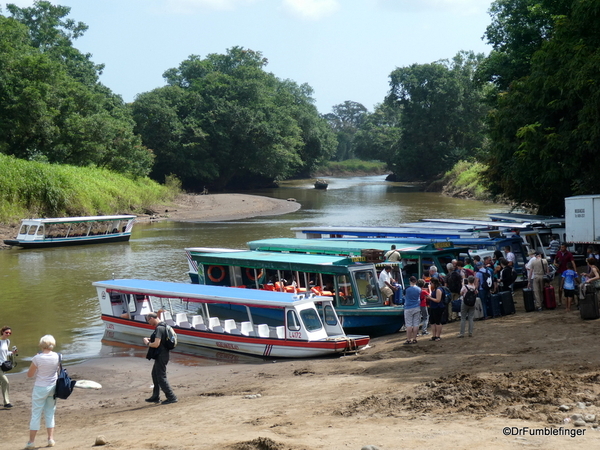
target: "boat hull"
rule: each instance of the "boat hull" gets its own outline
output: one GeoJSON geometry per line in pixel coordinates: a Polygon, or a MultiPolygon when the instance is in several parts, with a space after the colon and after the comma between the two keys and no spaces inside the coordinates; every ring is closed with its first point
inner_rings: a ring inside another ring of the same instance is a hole
{"type": "Polygon", "coordinates": [[[129,241],[131,235],[128,233],[126,234],[108,236],[94,236],[86,237],[64,238],[37,240],[26,241],[24,240],[3,240],[6,245],[22,247],[23,248],[46,248],[67,246],[82,245],[97,244],[121,242],[125,242],[129,241]]]}
{"type": "MultiPolygon", "coordinates": [[[[308,341],[252,337],[207,331],[202,331],[178,327],[174,327],[178,336],[178,342],[186,345],[234,352],[272,358],[308,358],[354,351],[367,345],[369,341],[369,336],[349,336],[317,341],[308,341]]],[[[101,315],[107,330],[139,337],[149,337],[153,330],[149,324],[107,315],[101,315]]]]}

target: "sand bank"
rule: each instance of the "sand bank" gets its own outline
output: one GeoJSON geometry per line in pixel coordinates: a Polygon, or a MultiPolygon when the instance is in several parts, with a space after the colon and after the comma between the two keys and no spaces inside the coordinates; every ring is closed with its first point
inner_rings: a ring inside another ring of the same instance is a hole
{"type": "MultiPolygon", "coordinates": [[[[525,314],[519,293],[516,315],[476,322],[475,337],[457,339],[458,323],[446,324],[442,340],[436,343],[422,337],[417,345],[403,346],[404,332],[372,340],[372,347],[358,354],[339,358],[272,362],[256,365],[195,366],[192,359],[174,353],[168,375],[180,401],[167,407],[143,402],[150,395],[151,363],[143,358],[143,349],[125,351],[126,357],[110,356],[69,367],[74,378],[98,380],[103,386],[102,391],[77,391],[69,400],[59,402],[56,433],[57,449],[91,448],[97,435],[104,435],[114,449],[216,449],[275,450],[360,449],[366,445],[376,445],[381,450],[408,448],[439,449],[512,448],[595,448],[600,445],[600,432],[595,429],[597,418],[580,428],[563,421],[574,413],[600,416],[600,368],[597,343],[600,337],[600,321],[582,321],[577,313],[560,309],[525,314]],[[559,411],[561,404],[571,407],[571,411],[559,411]],[[572,438],[566,433],[583,433],[572,438]],[[575,406],[579,401],[586,409],[575,406]]],[[[10,375],[12,410],[0,410],[4,448],[22,448],[27,439],[31,382],[21,374],[10,375]]],[[[236,355],[223,352],[217,358],[236,362],[236,355]]]]}

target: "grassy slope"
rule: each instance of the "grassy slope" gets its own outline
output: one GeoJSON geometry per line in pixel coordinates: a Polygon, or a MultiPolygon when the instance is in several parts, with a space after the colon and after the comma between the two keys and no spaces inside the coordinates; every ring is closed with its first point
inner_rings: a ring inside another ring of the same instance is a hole
{"type": "Polygon", "coordinates": [[[52,217],[98,215],[142,212],[151,205],[172,199],[178,192],[178,186],[165,187],[147,178],[132,179],[104,169],[49,164],[27,161],[0,154],[0,222],[12,223],[26,217],[52,217]]]}

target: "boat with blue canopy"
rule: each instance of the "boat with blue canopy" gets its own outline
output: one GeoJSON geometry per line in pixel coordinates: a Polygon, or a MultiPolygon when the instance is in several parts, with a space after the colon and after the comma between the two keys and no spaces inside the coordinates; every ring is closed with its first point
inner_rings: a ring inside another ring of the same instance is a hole
{"type": "Polygon", "coordinates": [[[147,313],[156,312],[163,321],[173,327],[177,334],[179,343],[189,346],[204,347],[266,357],[302,358],[353,352],[364,348],[368,345],[369,337],[364,335],[347,335],[342,328],[331,298],[259,290],[135,279],[117,279],[95,282],[101,311],[101,317],[110,336],[126,335],[139,337],[140,343],[153,332],[153,327],[145,321],[147,313]],[[269,310],[268,321],[261,313],[269,310]]]}
{"type": "MultiPolygon", "coordinates": [[[[394,305],[386,305],[379,288],[377,270],[383,269],[384,265],[382,261],[375,263],[360,257],[355,258],[326,255],[314,255],[273,252],[244,251],[221,253],[209,252],[187,247],[186,252],[190,268],[189,272],[192,282],[202,284],[240,287],[255,290],[270,290],[295,293],[312,293],[332,298],[338,315],[346,332],[375,336],[393,333],[399,330],[403,324],[403,307],[394,305]]],[[[395,272],[399,273],[400,267],[399,263],[386,263],[393,266],[395,272]]]]}

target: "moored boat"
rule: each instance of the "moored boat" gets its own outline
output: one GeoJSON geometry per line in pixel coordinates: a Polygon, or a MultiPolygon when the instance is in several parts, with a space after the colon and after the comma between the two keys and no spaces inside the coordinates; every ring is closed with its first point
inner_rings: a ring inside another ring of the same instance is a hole
{"type": "Polygon", "coordinates": [[[315,181],[314,185],[315,189],[321,189],[323,190],[328,188],[328,183],[327,181],[322,179],[319,179],[315,181]]]}
{"type": "Polygon", "coordinates": [[[331,298],[225,287],[133,279],[120,279],[94,282],[98,294],[103,322],[107,330],[141,338],[149,336],[153,331],[144,316],[151,312],[161,313],[163,320],[174,328],[178,335],[178,342],[191,346],[203,347],[269,357],[303,358],[358,351],[368,345],[369,337],[361,335],[346,335],[337,316],[331,298]],[[272,312],[267,320],[260,314],[263,309],[272,312]],[[161,311],[167,305],[169,310],[161,311]],[[254,319],[261,316],[260,321],[254,319]]]}
{"type": "Polygon", "coordinates": [[[98,216],[51,218],[23,219],[16,239],[3,240],[6,245],[28,248],[36,248],[91,244],[119,242],[128,241],[131,235],[131,230],[136,219],[136,215],[114,215],[110,216],[98,216]]]}
{"type": "MultiPolygon", "coordinates": [[[[399,263],[367,262],[363,256],[345,257],[326,255],[314,255],[256,251],[218,252],[207,252],[202,248],[187,248],[186,253],[188,261],[190,278],[193,283],[240,287],[253,290],[268,290],[299,293],[313,293],[326,296],[334,301],[334,306],[346,333],[366,334],[373,337],[397,332],[404,324],[404,312],[402,306],[386,305],[379,287],[377,270],[381,271],[386,264],[391,265],[395,273],[399,273],[400,267],[399,263]]],[[[395,277],[401,282],[403,277],[395,277]]]]}

